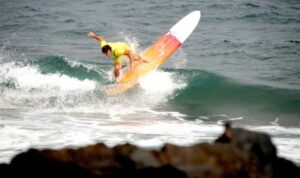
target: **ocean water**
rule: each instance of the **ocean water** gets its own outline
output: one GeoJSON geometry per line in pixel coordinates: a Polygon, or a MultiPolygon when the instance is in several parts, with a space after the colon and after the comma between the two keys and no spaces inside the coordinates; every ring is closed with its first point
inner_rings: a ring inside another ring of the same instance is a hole
{"type": "Polygon", "coordinates": [[[31,147],[38,148],[51,148],[78,147],[101,142],[111,146],[128,142],[147,148],[158,148],[165,143],[173,143],[181,145],[189,145],[200,142],[210,142],[223,133],[223,121],[230,121],[236,126],[270,134],[280,156],[291,160],[299,165],[300,159],[300,2],[296,0],[254,0],[244,1],[240,0],[224,1],[194,0],[143,0],[135,1],[101,0],[75,1],[61,0],[0,0],[0,163],[9,162],[13,156],[31,147]],[[102,54],[96,41],[88,38],[86,34],[92,30],[102,35],[109,41],[125,41],[134,46],[137,52],[142,52],[184,16],[194,10],[201,10],[202,15],[199,25],[180,49],[159,69],[140,79],[139,85],[128,92],[118,96],[108,97],[103,92],[104,86],[112,82],[112,62],[102,54]]]}

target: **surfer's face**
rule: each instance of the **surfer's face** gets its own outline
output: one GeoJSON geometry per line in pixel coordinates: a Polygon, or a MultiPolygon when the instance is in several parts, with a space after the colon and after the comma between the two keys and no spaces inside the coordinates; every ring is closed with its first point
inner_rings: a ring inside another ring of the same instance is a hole
{"type": "Polygon", "coordinates": [[[111,50],[108,50],[105,54],[106,56],[111,57],[112,55],[112,54],[111,50]]]}

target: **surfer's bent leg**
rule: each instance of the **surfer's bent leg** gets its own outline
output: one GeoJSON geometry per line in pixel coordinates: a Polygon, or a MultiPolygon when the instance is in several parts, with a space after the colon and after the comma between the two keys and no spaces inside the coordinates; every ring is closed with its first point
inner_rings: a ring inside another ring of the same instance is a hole
{"type": "Polygon", "coordinates": [[[114,66],[114,75],[116,79],[118,78],[120,74],[121,64],[122,63],[115,63],[114,66]]]}
{"type": "Polygon", "coordinates": [[[149,61],[143,58],[139,55],[134,53],[134,52],[131,51],[133,58],[134,61],[137,61],[142,60],[144,62],[149,62],[149,61]]]}

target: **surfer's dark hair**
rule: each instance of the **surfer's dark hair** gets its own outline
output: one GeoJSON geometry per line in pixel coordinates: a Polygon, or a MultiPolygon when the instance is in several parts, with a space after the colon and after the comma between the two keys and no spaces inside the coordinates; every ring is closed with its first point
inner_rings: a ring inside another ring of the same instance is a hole
{"type": "Polygon", "coordinates": [[[105,55],[109,50],[111,51],[112,50],[110,46],[108,45],[106,45],[102,47],[102,51],[105,55]]]}

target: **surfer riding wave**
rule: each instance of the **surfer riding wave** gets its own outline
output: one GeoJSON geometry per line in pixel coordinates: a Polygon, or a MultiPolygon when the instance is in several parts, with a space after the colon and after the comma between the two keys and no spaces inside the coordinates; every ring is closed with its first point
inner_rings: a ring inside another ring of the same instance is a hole
{"type": "Polygon", "coordinates": [[[123,60],[121,59],[125,56],[129,56],[128,57],[130,61],[130,70],[133,70],[134,64],[134,62],[141,60],[145,62],[149,62],[148,61],[144,59],[139,55],[137,54],[131,49],[129,44],[125,42],[108,42],[103,38],[105,37],[95,34],[97,33],[91,32],[89,34],[88,32],[88,37],[95,39],[98,41],[103,53],[104,54],[108,57],[113,57],[114,71],[114,75],[116,79],[120,76],[120,68],[121,70],[123,60]]]}

